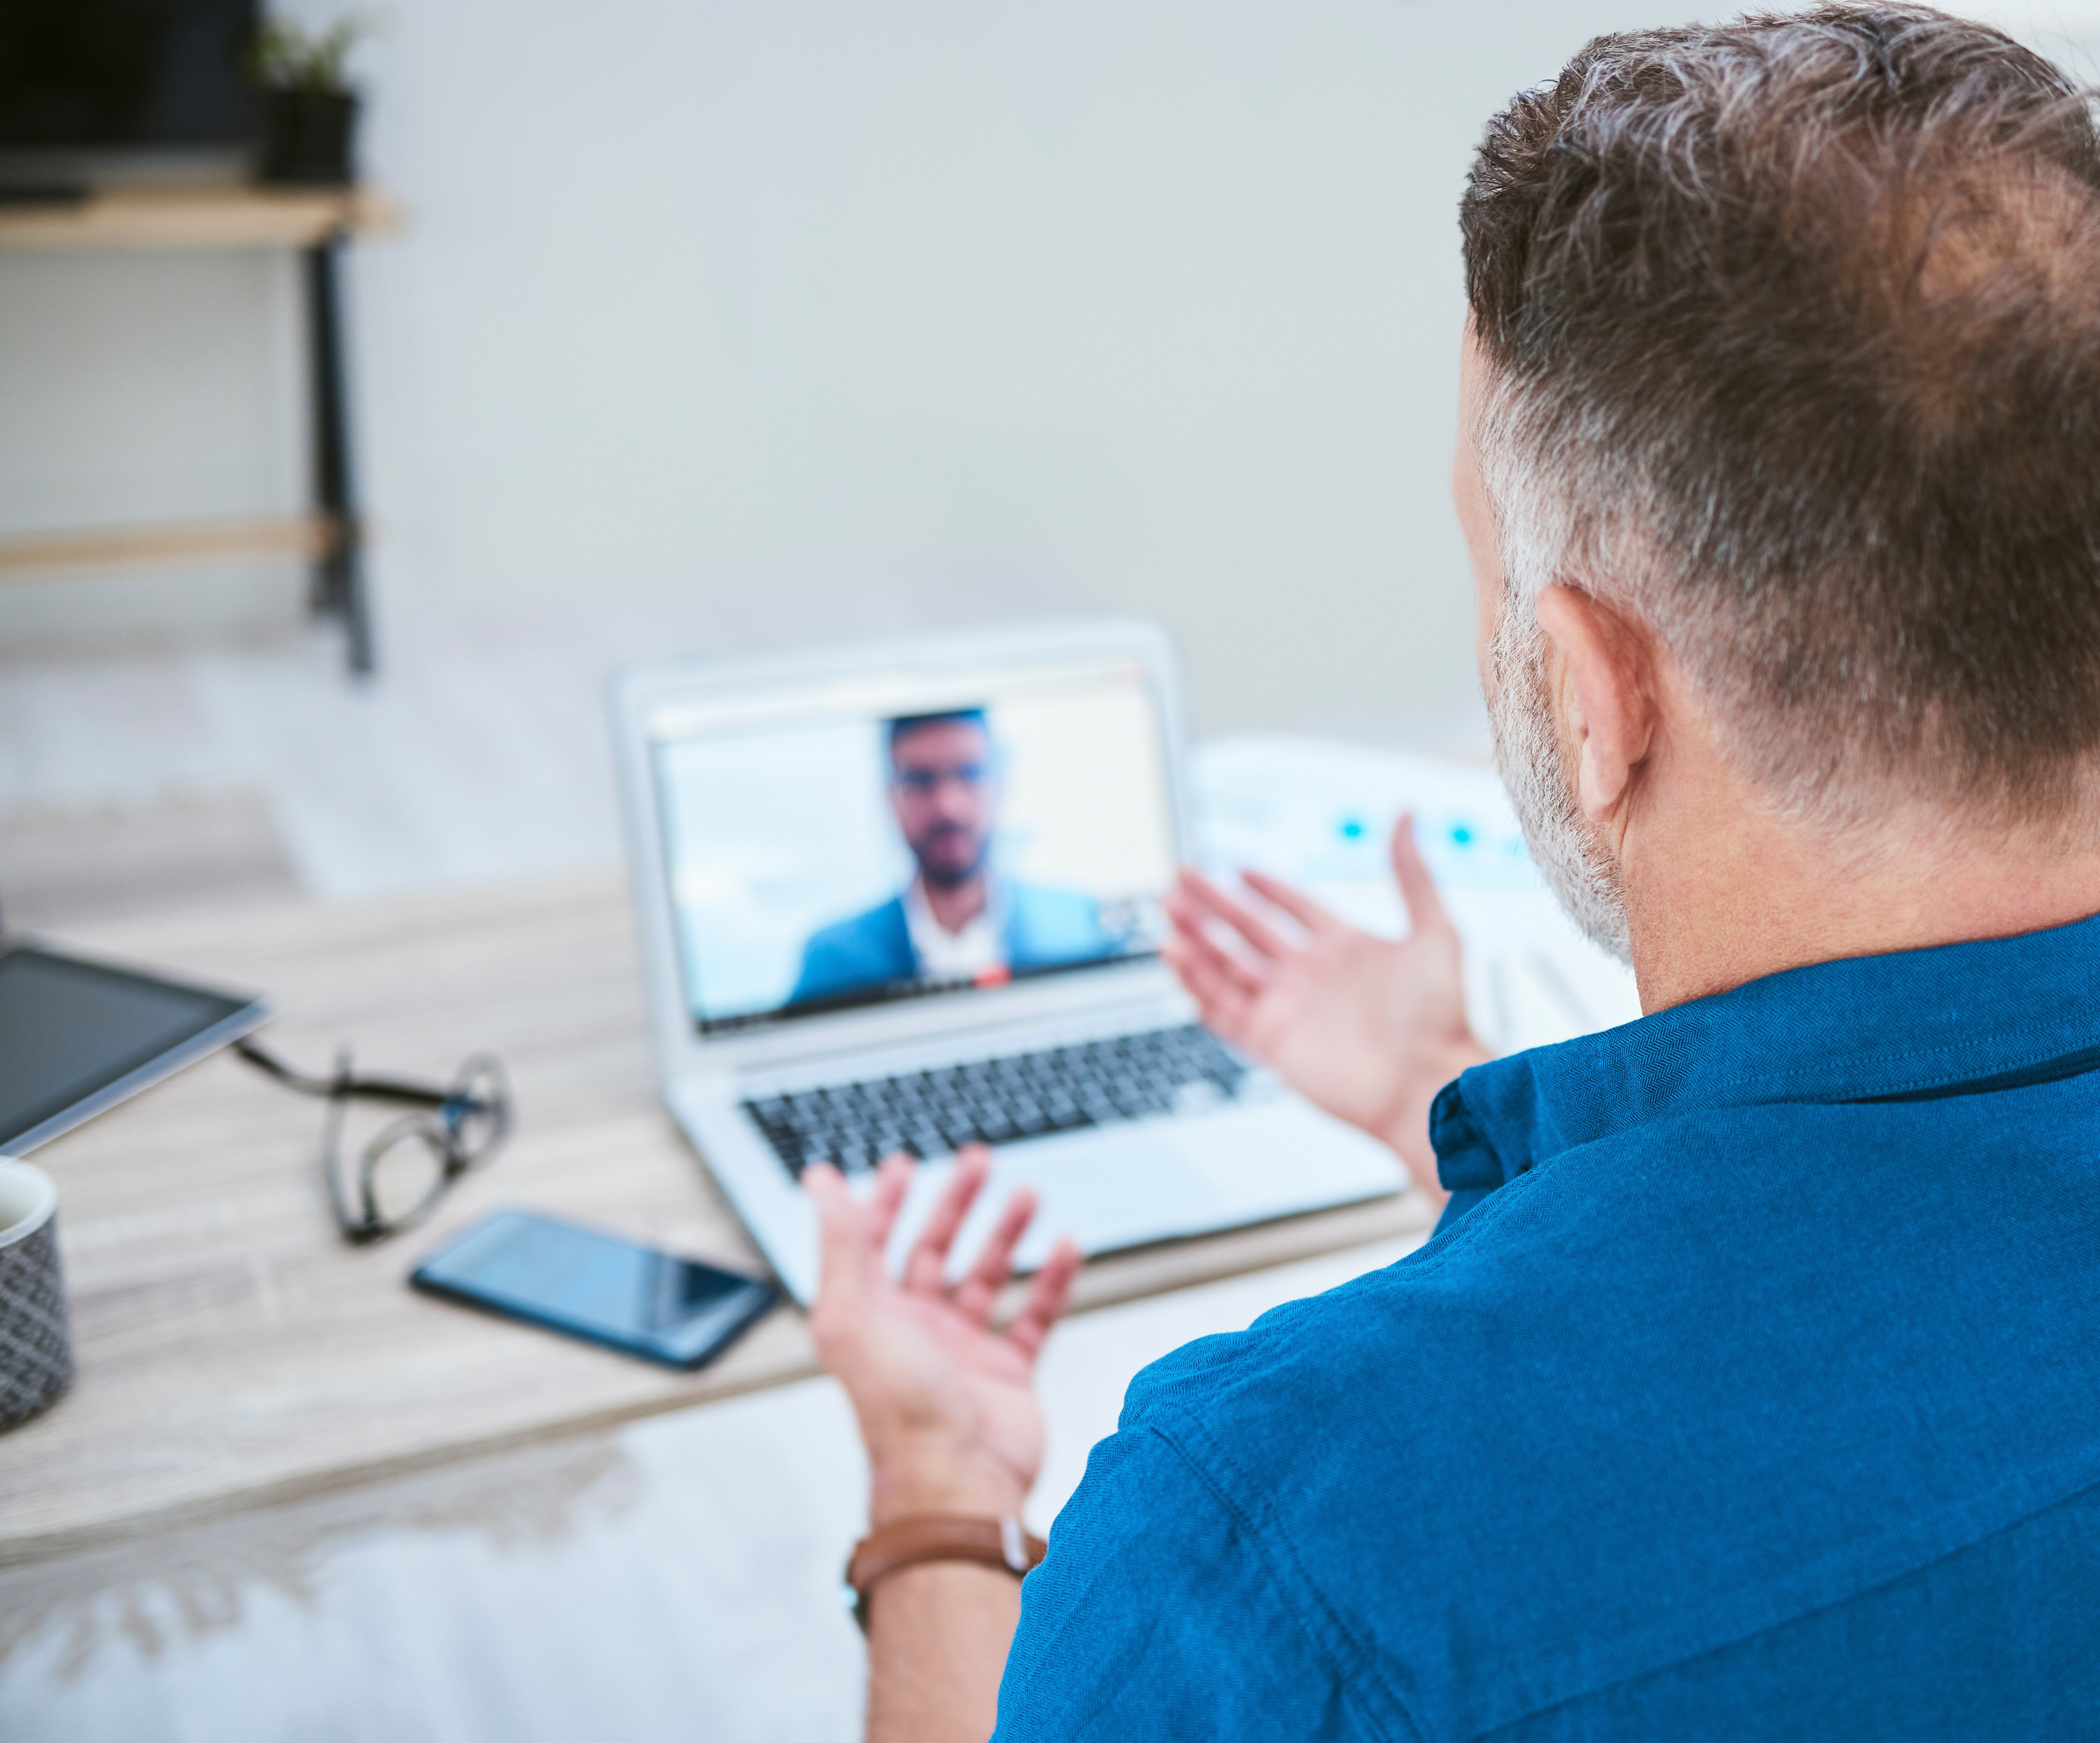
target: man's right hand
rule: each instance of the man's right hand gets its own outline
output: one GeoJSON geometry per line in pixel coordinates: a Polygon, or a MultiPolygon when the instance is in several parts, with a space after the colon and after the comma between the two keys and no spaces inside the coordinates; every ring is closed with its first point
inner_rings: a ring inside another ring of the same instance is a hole
{"type": "Polygon", "coordinates": [[[1390,839],[1391,860],[1411,924],[1406,938],[1393,942],[1354,928],[1302,893],[1256,872],[1243,874],[1247,886],[1295,922],[1303,935],[1291,938],[1193,870],[1185,870],[1166,906],[1174,930],[1162,952],[1198,1004],[1206,1025],[1322,1108],[1391,1145],[1432,1198],[1443,1197],[1427,1134],[1427,1110],[1439,1088],[1464,1069],[1492,1057],[1471,1034],[1464,1012],[1460,943],[1413,838],[1411,816],[1401,817],[1390,839]]]}

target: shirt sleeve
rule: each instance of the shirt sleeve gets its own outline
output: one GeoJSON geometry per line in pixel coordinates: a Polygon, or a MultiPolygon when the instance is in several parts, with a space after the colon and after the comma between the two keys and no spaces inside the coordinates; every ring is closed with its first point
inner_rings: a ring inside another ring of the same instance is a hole
{"type": "Polygon", "coordinates": [[[1047,1559],[1024,1582],[1021,1617],[1001,1685],[995,1743],[1107,1739],[1261,1739],[1263,1743],[1304,1743],[1362,1734],[1361,1716],[1348,1710],[1345,1679],[1330,1669],[1273,1585],[1251,1531],[1176,1445],[1150,1427],[1122,1432],[1096,1446],[1080,1489],[1056,1520],[1047,1559]]]}

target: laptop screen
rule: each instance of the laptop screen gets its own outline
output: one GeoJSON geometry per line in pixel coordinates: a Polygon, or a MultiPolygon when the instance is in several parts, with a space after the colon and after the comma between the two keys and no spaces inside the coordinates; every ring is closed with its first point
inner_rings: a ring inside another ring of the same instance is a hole
{"type": "Polygon", "coordinates": [[[1127,659],[970,675],[860,674],[788,691],[664,704],[647,721],[686,1004],[701,1034],[713,1035],[864,1006],[1087,969],[1154,951],[1162,933],[1162,899],[1174,873],[1175,841],[1160,708],[1144,665],[1127,659]]]}

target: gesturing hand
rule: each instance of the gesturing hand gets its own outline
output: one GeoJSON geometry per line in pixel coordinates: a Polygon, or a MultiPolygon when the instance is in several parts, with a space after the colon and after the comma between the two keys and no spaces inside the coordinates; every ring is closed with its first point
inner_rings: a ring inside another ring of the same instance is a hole
{"type": "Polygon", "coordinates": [[[1437,1090],[1462,1070],[1490,1057],[1470,1031],[1464,1010],[1460,943],[1413,838],[1411,817],[1402,815],[1391,836],[1391,862],[1411,921],[1410,934],[1396,942],[1356,929],[1295,889],[1256,872],[1243,874],[1249,887],[1297,923],[1303,937],[1290,938],[1193,870],[1184,872],[1166,906],[1174,929],[1162,951],[1197,1002],[1206,1024],[1324,1109],[1392,1145],[1432,1194],[1440,1194],[1427,1137],[1427,1109],[1437,1090]],[[1222,926],[1241,948],[1227,948],[1211,933],[1222,926]]]}
{"type": "Polygon", "coordinates": [[[1080,1255],[1070,1242],[1061,1242],[1036,1273],[1023,1309],[1003,1334],[992,1328],[991,1311],[1036,1206],[1027,1188],[1015,1191],[968,1276],[951,1287],[944,1279],[951,1246],[989,1174],[990,1153],[975,1145],[958,1154],[954,1173],[896,1282],[885,1271],[885,1247],[913,1176],[913,1163],[901,1155],[885,1161],[866,1201],[856,1200],[836,1169],[814,1165],[803,1176],[823,1231],[822,1276],[810,1324],[819,1357],[851,1398],[871,1461],[873,1523],[924,1511],[1017,1517],[1042,1459],[1044,1428],[1032,1383],[1035,1361],[1048,1331],[1063,1311],[1080,1255]]]}

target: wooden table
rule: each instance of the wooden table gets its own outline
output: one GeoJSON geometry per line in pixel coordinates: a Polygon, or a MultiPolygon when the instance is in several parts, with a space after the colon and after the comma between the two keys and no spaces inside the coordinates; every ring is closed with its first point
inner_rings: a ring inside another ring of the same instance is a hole
{"type": "MultiPolygon", "coordinates": [[[[412,1294],[404,1278],[422,1253],[496,1205],[528,1205],[726,1264],[758,1265],[757,1253],[656,1096],[624,881],[602,875],[352,907],[289,904],[255,911],[78,929],[62,941],[269,995],[279,1013],[264,1037],[292,1060],[320,1070],[344,1041],[370,1070],[444,1076],[470,1051],[494,1049],[510,1070],[518,1114],[515,1136],[492,1165],[465,1180],[427,1226],[393,1243],[355,1250],[337,1238],[317,1172],[321,1105],[286,1092],[229,1055],[217,1057],[48,1145],[35,1158],[55,1179],[80,1377],[73,1392],[42,1416],[0,1437],[0,1566],[15,1565],[501,1449],[576,1434],[815,1372],[802,1315],[782,1308],[708,1370],[680,1375],[412,1294]]],[[[1418,1194],[1112,1256],[1086,1266],[1076,1290],[1081,1309],[1419,1229],[1430,1220],[1418,1194]]]]}

